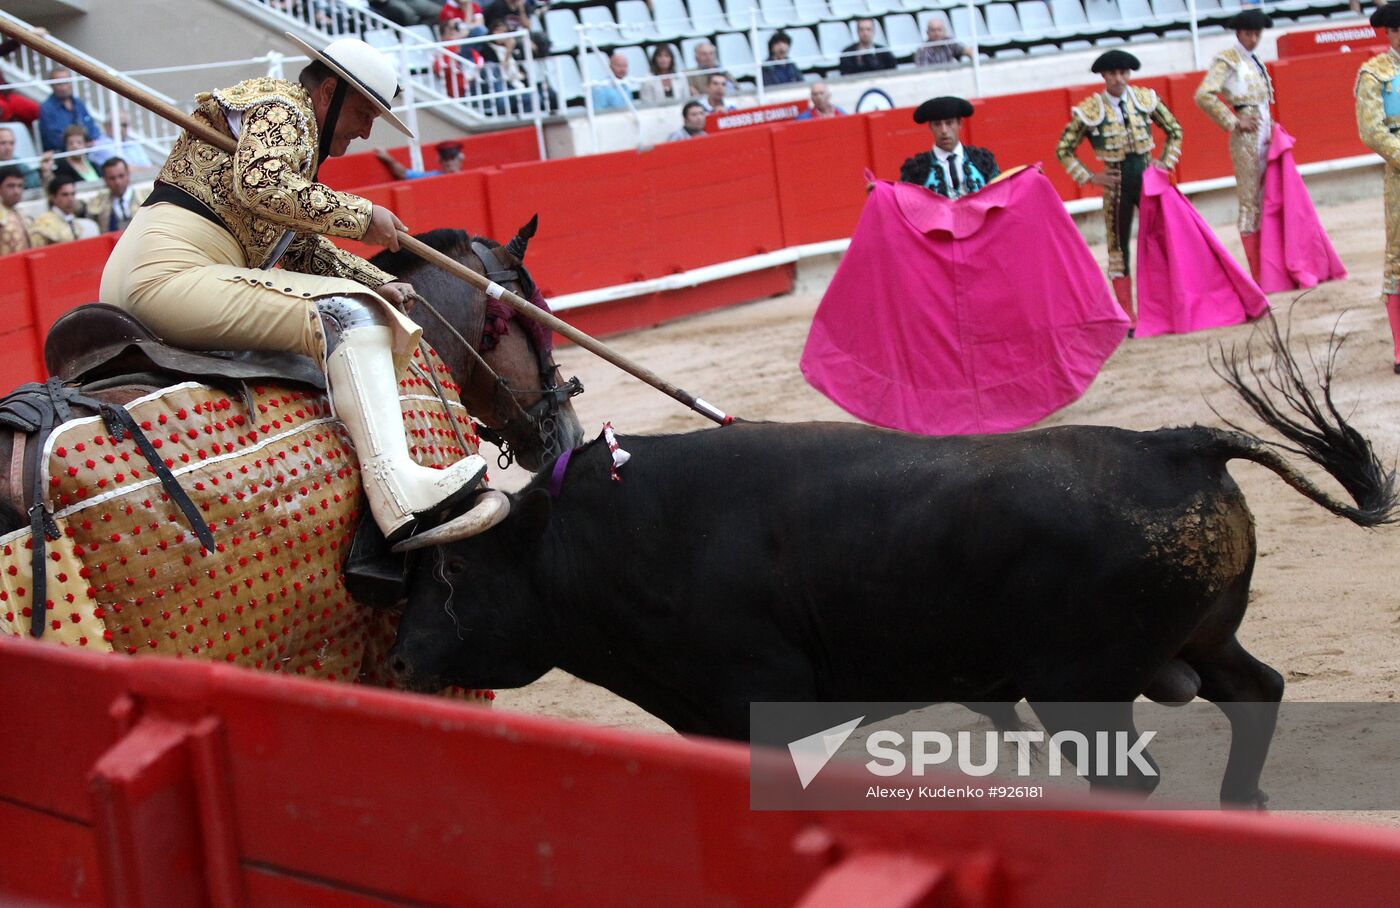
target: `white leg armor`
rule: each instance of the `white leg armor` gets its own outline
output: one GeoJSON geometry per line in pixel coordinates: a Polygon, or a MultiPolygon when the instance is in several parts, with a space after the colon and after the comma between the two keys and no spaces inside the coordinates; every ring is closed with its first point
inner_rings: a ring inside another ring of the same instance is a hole
{"type": "Polygon", "coordinates": [[[365,493],[375,521],[392,544],[430,525],[433,513],[468,500],[488,467],[480,455],[470,455],[442,471],[418,465],[409,454],[402,419],[392,348],[393,334],[386,317],[375,303],[348,296],[336,296],[316,300],[326,330],[328,384],[338,418],[343,422],[357,451],[365,493]]]}

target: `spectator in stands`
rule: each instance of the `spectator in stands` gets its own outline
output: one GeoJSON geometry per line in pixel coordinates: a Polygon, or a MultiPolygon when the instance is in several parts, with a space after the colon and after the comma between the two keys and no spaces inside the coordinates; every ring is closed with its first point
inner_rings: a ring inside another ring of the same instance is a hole
{"type": "Polygon", "coordinates": [[[916,109],[913,118],[916,124],[928,124],[933,140],[932,150],[918,154],[906,160],[901,167],[900,181],[920,185],[948,198],[957,199],[981,189],[1001,173],[992,152],[984,148],[963,145],[960,140],[962,121],[974,114],[974,107],[963,98],[945,96],[928,100],[916,109]]]}
{"type": "Polygon", "coordinates": [[[15,208],[22,198],[25,187],[25,177],[16,166],[1,166],[0,171],[0,256],[7,255],[29,249],[30,245],[28,233],[30,226],[29,220],[15,208]]]}
{"type": "Polygon", "coordinates": [[[442,142],[435,146],[439,162],[438,169],[425,171],[405,167],[384,149],[376,148],[373,153],[389,169],[396,180],[410,180],[461,172],[464,165],[462,146],[455,142],[442,142]]]}
{"type": "Polygon", "coordinates": [[[121,157],[110,157],[102,164],[101,171],[106,188],[88,207],[88,214],[103,232],[120,232],[129,224],[137,209],[144,201],[149,192],[139,191],[131,186],[128,164],[121,157]]]}
{"type": "Polygon", "coordinates": [[[534,30],[533,18],[536,13],[542,15],[549,5],[535,0],[494,0],[485,8],[484,17],[489,31],[495,21],[505,21],[508,31],[524,29],[534,30]]]}
{"type": "Polygon", "coordinates": [[[141,143],[130,138],[129,129],[130,115],[124,110],[119,110],[118,115],[119,121],[120,139],[116,141],[104,134],[90,150],[88,157],[100,170],[111,157],[120,157],[132,168],[155,166],[144,147],[141,143]]]}
{"type": "Polygon", "coordinates": [[[76,179],[60,175],[53,178],[49,183],[47,189],[49,208],[34,219],[30,227],[30,244],[34,248],[98,236],[100,232],[96,222],[77,216],[76,179]]]}
{"type": "Polygon", "coordinates": [[[709,78],[705,95],[700,98],[699,102],[707,114],[712,112],[734,110],[733,106],[726,103],[725,98],[729,83],[724,73],[712,73],[709,78]]]}
{"type": "Polygon", "coordinates": [[[1125,51],[1111,50],[1097,57],[1090,70],[1104,79],[1104,91],[1089,96],[1075,105],[1056,149],[1057,158],[1078,184],[1092,183],[1103,188],[1103,209],[1108,245],[1108,272],[1118,301],[1135,327],[1129,244],[1134,216],[1139,203],[1143,174],[1148,165],[1166,170],[1174,168],[1180,154],[1183,129],[1153,89],[1129,86],[1130,74],[1140,68],[1140,60],[1125,51]],[[1076,150],[1086,138],[1105,169],[1093,174],[1077,159],[1076,150]],[[1151,130],[1154,122],[1166,137],[1160,160],[1151,158],[1156,144],[1151,130]]]}
{"type": "Polygon", "coordinates": [[[438,20],[441,3],[433,0],[368,0],[370,9],[379,15],[403,27],[435,24],[438,20]]]}
{"type": "MultiPolygon", "coordinates": [[[[0,122],[22,122],[29,125],[40,117],[40,105],[28,97],[15,93],[0,82],[0,122]]],[[[8,39],[0,43],[0,58],[4,58],[15,51],[21,46],[17,39],[8,39]]],[[[43,28],[34,28],[33,33],[40,36],[45,36],[49,33],[43,28]]]]}
{"type": "MultiPolygon", "coordinates": [[[[457,44],[444,47],[436,56],[433,63],[433,74],[443,82],[445,92],[449,97],[462,98],[471,94],[482,65],[485,59],[476,45],[457,44]]],[[[444,42],[463,40],[469,36],[469,28],[465,19],[451,19],[443,23],[441,37],[444,42]]]]}
{"type": "MultiPolygon", "coordinates": [[[[528,80],[520,59],[520,52],[515,37],[509,34],[509,27],[505,19],[497,19],[490,24],[489,33],[499,36],[484,46],[483,55],[494,55],[495,61],[488,60],[487,67],[483,72],[489,75],[488,89],[493,92],[518,91],[528,86],[528,80]]],[[[508,111],[518,113],[522,105],[520,95],[509,97],[509,103],[503,98],[495,99],[495,107],[498,115],[503,115],[508,111]]],[[[528,96],[525,100],[526,107],[530,104],[528,96]]]]}
{"type": "Polygon", "coordinates": [[[802,82],[804,78],[799,68],[788,57],[792,41],[790,36],[785,31],[777,31],[768,40],[769,59],[764,62],[762,72],[763,85],[768,86],[802,82]]]}
{"type": "Polygon", "coordinates": [[[1274,98],[1273,85],[1267,69],[1255,54],[1264,29],[1272,27],[1272,19],[1257,8],[1237,13],[1225,26],[1236,31],[1237,43],[1216,55],[1195,94],[1196,104],[1227,133],[1229,150],[1235,173],[1238,208],[1238,227],[1252,276],[1259,282],[1262,266],[1259,231],[1260,225],[1263,180],[1273,128],[1270,105],[1274,98]]]}
{"type": "Polygon", "coordinates": [[[591,93],[593,106],[596,111],[602,111],[627,108],[631,97],[631,88],[627,81],[629,67],[627,57],[620,51],[614,51],[609,58],[609,67],[613,80],[603,84],[594,86],[591,93]]]}
{"type": "Polygon", "coordinates": [[[828,84],[820,81],[812,84],[810,96],[811,100],[809,108],[796,118],[801,120],[832,117],[846,115],[845,111],[833,104],[828,84]]]}
{"type": "MultiPolygon", "coordinates": [[[[702,96],[708,93],[709,71],[719,70],[719,63],[715,45],[709,42],[705,42],[696,46],[695,53],[697,71],[688,77],[688,82],[692,96],[702,96]]],[[[735,86],[731,75],[726,71],[720,70],[729,84],[727,89],[734,90],[735,86]]]]}
{"type": "Polygon", "coordinates": [[[43,150],[59,151],[64,149],[64,132],[69,126],[78,125],[83,127],[87,139],[97,140],[102,132],[83,101],[74,96],[71,70],[57,66],[50,73],[50,79],[54,82],[51,96],[40,105],[39,124],[43,150]]]}
{"type": "Polygon", "coordinates": [[[463,23],[462,35],[469,37],[477,37],[487,34],[482,8],[473,0],[445,0],[439,13],[439,29],[443,40],[448,40],[446,32],[447,26],[454,22],[463,23]]]}
{"type": "Polygon", "coordinates": [[[705,109],[701,102],[696,100],[686,101],[682,109],[683,117],[683,126],[668,136],[667,141],[676,141],[690,139],[704,135],[704,126],[707,114],[705,109]]]}
{"type": "Polygon", "coordinates": [[[670,44],[660,44],[653,51],[650,63],[651,78],[643,83],[638,94],[643,102],[658,103],[668,100],[676,100],[688,94],[682,78],[677,71],[677,57],[675,47],[670,44]]]}
{"type": "Polygon", "coordinates": [[[14,131],[8,127],[0,127],[0,166],[12,166],[18,169],[25,181],[25,189],[36,189],[52,178],[54,167],[54,152],[44,152],[40,159],[40,166],[37,171],[29,166],[15,162],[16,139],[14,131]]]}
{"type": "Polygon", "coordinates": [[[896,60],[888,48],[874,41],[875,21],[869,17],[856,20],[858,41],[844,48],[840,58],[840,74],[845,75],[855,75],[870,72],[896,69],[896,60]]]}
{"type": "Polygon", "coordinates": [[[66,128],[63,133],[64,148],[68,155],[59,159],[54,170],[55,176],[67,176],[78,182],[96,182],[100,177],[98,170],[87,157],[88,142],[84,126],[74,124],[66,128]]]}
{"type": "Polygon", "coordinates": [[[946,24],[940,18],[931,18],[926,25],[926,43],[917,49],[914,63],[919,66],[939,65],[953,63],[962,58],[970,57],[970,53],[963,44],[949,39],[946,24]]]}

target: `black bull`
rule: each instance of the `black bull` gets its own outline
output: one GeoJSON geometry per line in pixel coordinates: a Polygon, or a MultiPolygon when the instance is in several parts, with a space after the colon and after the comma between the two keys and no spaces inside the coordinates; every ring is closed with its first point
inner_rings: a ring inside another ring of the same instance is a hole
{"type": "MultiPolygon", "coordinates": [[[[515,496],[505,521],[478,536],[420,555],[391,664],[408,686],[518,687],[556,666],[632,701],[682,732],[747,739],[750,701],[878,701],[1029,702],[1048,731],[1077,730],[1055,704],[1084,700],[1113,704],[1095,727],[1133,732],[1131,702],[1140,695],[1174,703],[1200,696],[1221,705],[1235,733],[1221,794],[1228,802],[1263,803],[1258,784],[1283,687],[1281,674],[1248,654],[1235,636],[1245,613],[1256,551],[1253,517],[1225,465],[1233,459],[1253,460],[1332,512],[1366,526],[1395,520],[1394,473],[1381,467],[1367,441],[1338,415],[1325,388],[1319,408],[1280,342],[1274,364],[1293,415],[1285,415],[1231,363],[1225,377],[1264,420],[1338,480],[1358,506],[1331,499],[1252,434],[1196,426],[1143,432],[1076,425],[1001,436],[927,438],[849,424],[742,424],[683,435],[621,438],[632,459],[611,482],[608,446],[596,442],[573,455],[558,500],[550,497],[548,468],[515,496]]],[[[1150,790],[1156,779],[1104,779],[1098,782],[1150,790]]],[[[1000,725],[1016,721],[1010,706],[986,710],[1000,725]]]]}

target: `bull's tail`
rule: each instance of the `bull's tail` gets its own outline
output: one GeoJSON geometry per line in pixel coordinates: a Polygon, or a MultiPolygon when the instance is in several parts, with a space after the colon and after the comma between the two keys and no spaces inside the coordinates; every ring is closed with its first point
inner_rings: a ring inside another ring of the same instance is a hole
{"type": "Polygon", "coordinates": [[[1236,431],[1214,433],[1225,457],[1250,460],[1271,470],[1300,493],[1335,514],[1362,526],[1370,527],[1399,521],[1395,470],[1386,468],[1376,456],[1369,441],[1340,414],[1330,393],[1335,362],[1342,340],[1334,331],[1329,341],[1326,358],[1320,369],[1314,364],[1316,390],[1305,378],[1274,318],[1269,318],[1260,324],[1273,359],[1267,368],[1257,367],[1248,343],[1243,354],[1221,348],[1220,362],[1212,361],[1212,367],[1260,419],[1289,442],[1264,442],[1227,419],[1223,420],[1236,431]],[[1278,453],[1279,449],[1306,458],[1321,467],[1341,485],[1355,502],[1355,507],[1338,500],[1317,487],[1278,453]]]}

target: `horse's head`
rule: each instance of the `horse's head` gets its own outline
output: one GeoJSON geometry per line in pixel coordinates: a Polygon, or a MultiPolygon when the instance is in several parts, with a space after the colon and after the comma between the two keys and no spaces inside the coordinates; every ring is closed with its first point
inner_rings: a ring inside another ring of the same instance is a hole
{"type": "MultiPolygon", "coordinates": [[[[552,334],[547,327],[516,313],[504,304],[487,298],[481,347],[484,361],[502,380],[492,392],[493,415],[482,435],[533,472],[550,459],[582,443],[583,431],[570,399],[584,390],[576,376],[564,381],[552,356],[552,334]]],[[[487,276],[543,308],[547,307],[524,263],[529,241],[536,231],[539,216],[533,216],[506,246],[494,246],[479,240],[472,246],[487,276]]]]}
{"type": "MultiPolygon", "coordinates": [[[[582,442],[582,427],[569,399],[584,389],[575,377],[563,382],[552,356],[552,334],[538,323],[516,314],[507,304],[494,300],[464,281],[405,252],[376,255],[373,263],[411,283],[431,307],[426,313],[415,309],[412,316],[423,327],[425,339],[438,351],[456,378],[464,405],[481,424],[480,435],[501,449],[503,462],[514,459],[531,471],[582,442]]],[[[523,260],[538,220],[533,217],[506,246],[457,230],[434,230],[417,238],[528,300],[543,303],[523,260]]]]}

